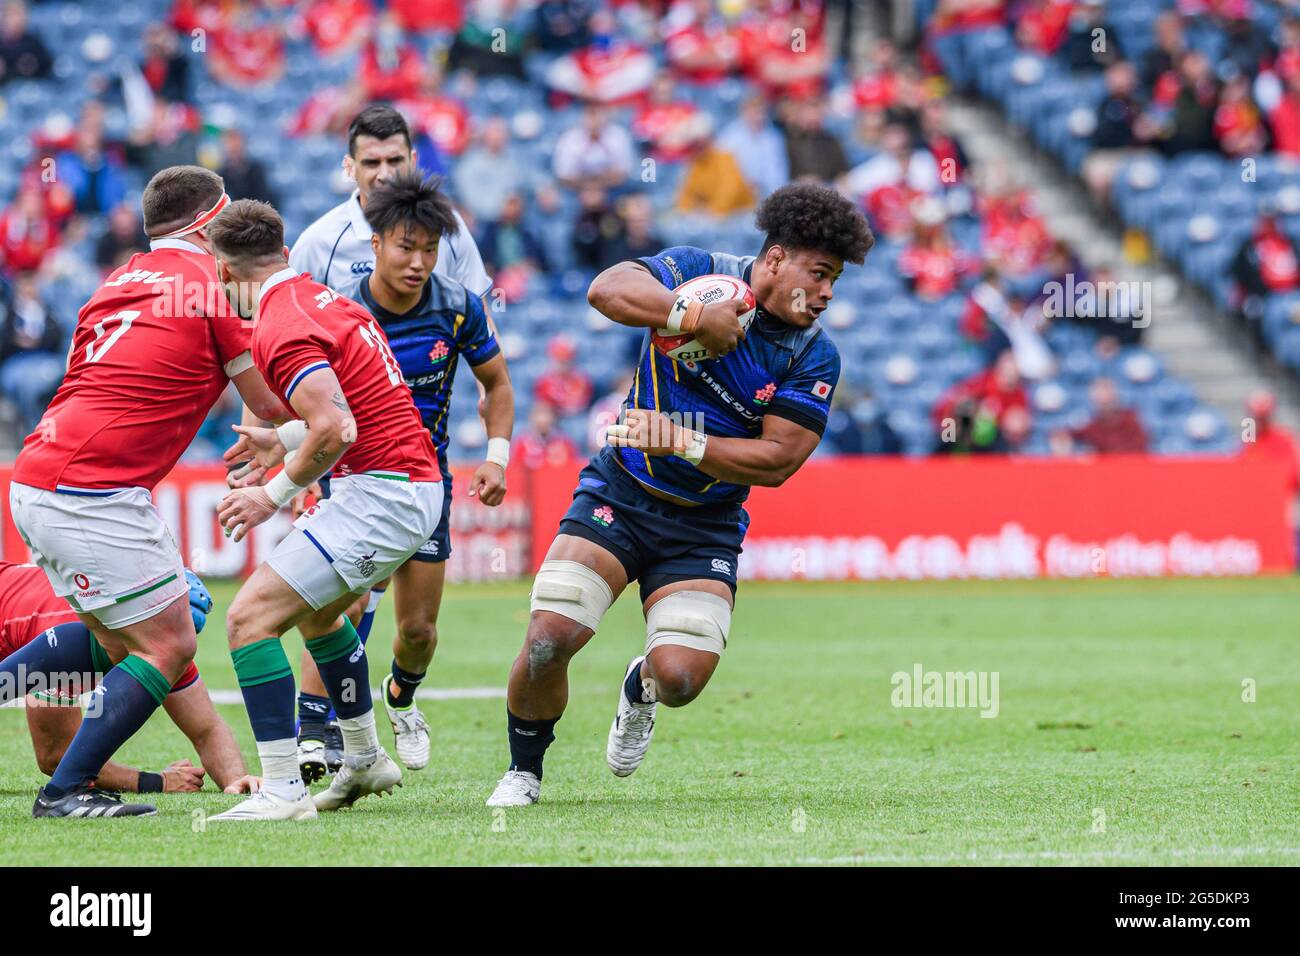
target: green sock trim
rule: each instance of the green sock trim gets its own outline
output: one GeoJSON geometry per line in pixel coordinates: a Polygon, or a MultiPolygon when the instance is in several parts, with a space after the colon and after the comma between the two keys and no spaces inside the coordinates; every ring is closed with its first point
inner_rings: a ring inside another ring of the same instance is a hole
{"type": "Polygon", "coordinates": [[[234,650],[231,654],[239,687],[255,686],[292,675],[292,671],[279,638],[271,637],[234,650]]]}
{"type": "Polygon", "coordinates": [[[170,690],[171,682],[151,664],[142,658],[132,655],[124,659],[119,666],[137,680],[154,699],[158,706],[162,704],[170,690]]]}
{"type": "Polygon", "coordinates": [[[90,654],[92,662],[92,669],[94,673],[101,674],[107,673],[113,666],[106,652],[93,633],[90,636],[90,654]]]}
{"type": "Polygon", "coordinates": [[[351,622],[344,616],[342,627],[335,631],[315,639],[307,640],[305,644],[313,659],[318,664],[325,664],[350,655],[360,646],[359,636],[351,622]]]}

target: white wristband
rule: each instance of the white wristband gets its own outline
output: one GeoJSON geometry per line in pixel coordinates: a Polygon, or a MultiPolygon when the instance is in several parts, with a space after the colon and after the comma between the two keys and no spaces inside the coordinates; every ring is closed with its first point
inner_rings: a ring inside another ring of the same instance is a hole
{"type": "Polygon", "coordinates": [[[510,439],[502,437],[488,438],[485,460],[499,465],[503,470],[508,466],[510,451],[510,439]]]}
{"type": "Polygon", "coordinates": [[[678,296],[673,306],[668,313],[667,319],[666,330],[673,333],[677,333],[681,332],[682,322],[686,315],[691,301],[685,296],[678,296]]]}
{"type": "Polygon", "coordinates": [[[305,490],[305,486],[298,485],[289,477],[286,469],[281,469],[264,487],[273,504],[278,508],[284,506],[296,495],[305,490]]]}
{"type": "Polygon", "coordinates": [[[292,420],[277,427],[276,430],[279,440],[286,450],[291,451],[298,448],[305,439],[307,431],[306,421],[301,420],[292,420]]]}
{"type": "Polygon", "coordinates": [[[699,431],[689,431],[687,440],[683,449],[674,454],[693,465],[698,466],[704,457],[707,441],[707,435],[699,431]]]}

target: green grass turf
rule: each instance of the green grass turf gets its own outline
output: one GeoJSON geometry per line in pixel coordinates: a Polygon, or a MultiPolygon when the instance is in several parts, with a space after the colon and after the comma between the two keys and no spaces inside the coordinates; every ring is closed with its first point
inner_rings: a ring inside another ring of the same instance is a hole
{"type": "MultiPolygon", "coordinates": [[[[364,801],[352,810],[300,824],[198,826],[202,812],[218,812],[237,800],[217,793],[158,797],[158,818],[120,821],[34,821],[28,816],[39,777],[20,710],[0,710],[0,862],[20,864],[466,864],[550,863],[1300,864],[1295,743],[1300,734],[1300,655],[1296,654],[1294,617],[1300,580],[1255,580],[743,585],[729,649],[710,688],[689,708],[662,712],[647,763],[630,779],[618,780],[604,767],[603,748],[620,674],[644,641],[636,602],[624,599],[571,669],[572,700],[549,756],[541,805],[493,812],[483,803],[506,764],[503,699],[423,701],[434,735],[433,761],[391,799],[364,801]],[[973,710],[893,708],[890,676],[917,663],[937,671],[998,671],[1001,712],[990,720],[973,710]],[[1255,680],[1257,701],[1242,702],[1242,681],[1255,680]]],[[[440,647],[427,687],[501,687],[526,623],[526,584],[451,587],[443,604],[440,647]]],[[[121,752],[122,759],[154,768],[193,752],[161,713],[121,752]]],[[[220,626],[234,586],[214,586],[218,607],[200,641],[200,665],[210,687],[235,688],[220,626]]],[[[388,663],[393,611],[387,602],[370,645],[375,683],[388,663]]],[[[255,754],[243,709],[220,707],[250,758],[255,754]]]]}

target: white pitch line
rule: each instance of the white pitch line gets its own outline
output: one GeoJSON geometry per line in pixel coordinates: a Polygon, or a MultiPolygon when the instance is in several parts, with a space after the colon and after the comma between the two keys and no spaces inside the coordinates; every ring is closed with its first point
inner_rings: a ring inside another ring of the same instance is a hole
{"type": "MultiPolygon", "coordinates": [[[[506,690],[502,687],[469,687],[467,688],[423,688],[416,691],[416,698],[422,700],[493,699],[506,698],[506,690]]],[[[213,703],[219,705],[242,705],[244,700],[239,690],[217,689],[209,688],[209,696],[213,703]]],[[[20,698],[1,705],[2,707],[25,707],[27,698],[20,698]]],[[[381,691],[375,687],[371,692],[377,700],[381,691]]],[[[82,698],[83,707],[85,702],[82,698]]]]}

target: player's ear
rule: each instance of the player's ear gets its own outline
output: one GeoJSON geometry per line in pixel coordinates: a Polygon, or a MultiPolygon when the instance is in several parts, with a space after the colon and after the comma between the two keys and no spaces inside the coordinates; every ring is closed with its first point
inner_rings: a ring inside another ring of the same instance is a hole
{"type": "Polygon", "coordinates": [[[350,179],[356,181],[355,165],[353,159],[350,154],[345,154],[342,161],[342,168],[346,176],[350,179]]]}
{"type": "Polygon", "coordinates": [[[282,247],[282,255],[285,261],[288,262],[290,255],[290,249],[287,245],[282,247]]]}
{"type": "Polygon", "coordinates": [[[378,232],[372,232],[370,243],[373,251],[377,256],[379,252],[381,241],[378,232]]]}

